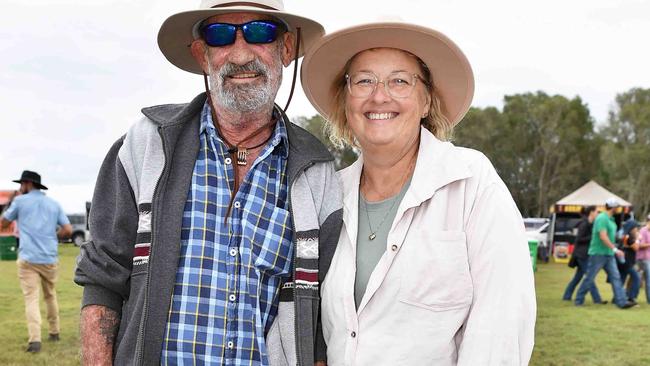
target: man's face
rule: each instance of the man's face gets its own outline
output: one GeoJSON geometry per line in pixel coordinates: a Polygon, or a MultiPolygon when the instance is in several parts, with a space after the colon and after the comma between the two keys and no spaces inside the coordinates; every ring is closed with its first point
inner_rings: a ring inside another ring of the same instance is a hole
{"type": "Polygon", "coordinates": [[[593,222],[598,214],[598,212],[597,210],[593,210],[589,212],[588,219],[591,222],[593,222]]]}
{"type": "MultiPolygon", "coordinates": [[[[272,105],[282,80],[282,67],[290,63],[293,52],[293,36],[289,33],[281,34],[276,41],[266,44],[248,44],[245,40],[239,28],[234,44],[218,47],[209,47],[202,39],[192,43],[192,52],[194,56],[210,78],[210,86],[213,103],[226,109],[239,112],[249,112],[262,111],[272,105]]],[[[242,24],[253,20],[272,19],[271,17],[250,13],[236,13],[215,16],[207,19],[204,24],[220,22],[234,24],[242,24]]]]}
{"type": "Polygon", "coordinates": [[[33,184],[31,182],[27,181],[22,181],[20,184],[20,188],[19,190],[21,194],[24,194],[29,193],[29,192],[32,188],[33,184]]]}

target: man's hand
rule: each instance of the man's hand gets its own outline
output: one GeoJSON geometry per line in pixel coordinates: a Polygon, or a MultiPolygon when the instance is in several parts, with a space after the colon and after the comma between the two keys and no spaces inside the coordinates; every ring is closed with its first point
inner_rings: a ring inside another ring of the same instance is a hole
{"type": "Polygon", "coordinates": [[[0,228],[5,229],[11,224],[11,221],[7,220],[3,217],[1,218],[0,219],[0,228]]]}
{"type": "Polygon", "coordinates": [[[113,361],[112,357],[113,353],[113,348],[119,325],[120,320],[117,312],[107,307],[98,305],[89,305],[84,307],[81,311],[80,330],[82,354],[82,365],[112,365],[113,361]]]}
{"type": "Polygon", "coordinates": [[[71,224],[65,224],[60,227],[56,234],[58,239],[69,239],[72,233],[72,228],[71,224]]]}
{"type": "Polygon", "coordinates": [[[613,250],[615,250],[614,254],[619,257],[622,257],[626,254],[623,251],[616,248],[613,250]]]}

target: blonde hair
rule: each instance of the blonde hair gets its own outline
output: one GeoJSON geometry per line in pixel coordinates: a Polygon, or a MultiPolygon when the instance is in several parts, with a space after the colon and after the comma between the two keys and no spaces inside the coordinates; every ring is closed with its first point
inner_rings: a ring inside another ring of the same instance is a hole
{"type": "MultiPolygon", "coordinates": [[[[330,94],[334,96],[333,101],[333,108],[327,124],[325,130],[333,144],[337,147],[342,148],[346,145],[357,147],[359,146],[348,124],[345,111],[346,107],[345,103],[345,99],[347,91],[347,82],[345,77],[353,60],[360,52],[348,60],[344,67],[336,77],[331,87],[330,94]]],[[[443,141],[452,139],[453,125],[442,112],[441,102],[437,95],[434,82],[429,69],[425,63],[418,57],[404,50],[399,50],[415,58],[423,75],[423,84],[430,100],[429,109],[425,117],[421,118],[420,124],[432,133],[437,138],[443,141]]]]}

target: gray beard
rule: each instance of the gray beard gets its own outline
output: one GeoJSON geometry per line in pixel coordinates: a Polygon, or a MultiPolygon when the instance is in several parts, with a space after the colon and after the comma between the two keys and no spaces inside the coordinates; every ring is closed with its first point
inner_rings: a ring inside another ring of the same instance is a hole
{"type": "Polygon", "coordinates": [[[210,92],[213,102],[228,110],[244,113],[249,112],[260,111],[267,107],[272,106],[279,87],[282,80],[282,65],[280,64],[270,67],[262,63],[258,58],[246,64],[239,65],[231,63],[224,64],[220,69],[215,70],[209,62],[210,88],[210,92]],[[240,72],[252,72],[260,75],[260,81],[255,83],[247,84],[234,84],[229,82],[228,76],[240,72]]]}

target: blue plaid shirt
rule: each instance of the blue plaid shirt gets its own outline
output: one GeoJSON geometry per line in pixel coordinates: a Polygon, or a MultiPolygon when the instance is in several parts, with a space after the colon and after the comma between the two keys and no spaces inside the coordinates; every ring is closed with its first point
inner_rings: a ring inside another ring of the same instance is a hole
{"type": "Polygon", "coordinates": [[[207,102],[201,113],[200,142],[201,146],[196,161],[182,222],[180,259],[162,349],[161,364],[268,365],[265,337],[277,313],[280,286],[284,278],[290,276],[292,268],[293,238],[287,195],[287,178],[286,173],[288,143],[285,122],[279,118],[272,136],[251,167],[233,200],[230,216],[225,221],[234,180],[233,160],[214,127],[207,102]]]}

